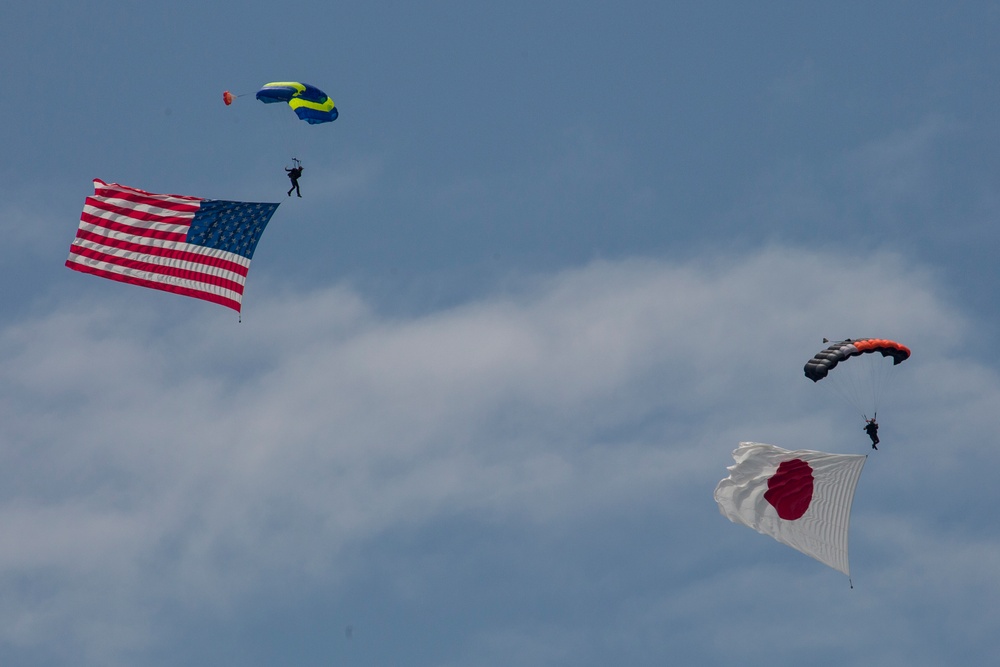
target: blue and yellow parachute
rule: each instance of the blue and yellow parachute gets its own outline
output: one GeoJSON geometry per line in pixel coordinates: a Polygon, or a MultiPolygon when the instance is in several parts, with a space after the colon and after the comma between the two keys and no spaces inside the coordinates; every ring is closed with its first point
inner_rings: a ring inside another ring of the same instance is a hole
{"type": "Polygon", "coordinates": [[[264,85],[255,95],[258,100],[265,103],[285,102],[292,108],[300,119],[312,124],[330,122],[336,119],[339,114],[332,99],[324,92],[313,86],[299,82],[272,82],[264,85]]]}
{"type": "MultiPolygon", "coordinates": [[[[323,91],[311,85],[299,82],[272,82],[264,85],[256,94],[256,98],[260,101],[268,104],[282,102],[287,103],[295,112],[298,118],[312,124],[326,123],[337,119],[339,114],[332,99],[323,91]]],[[[223,99],[226,105],[230,104],[236,96],[226,90],[223,94],[223,99]]]]}

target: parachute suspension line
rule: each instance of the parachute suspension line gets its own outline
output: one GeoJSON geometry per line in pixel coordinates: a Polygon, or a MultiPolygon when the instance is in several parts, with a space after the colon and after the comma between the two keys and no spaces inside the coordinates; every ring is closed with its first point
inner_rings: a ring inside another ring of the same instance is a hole
{"type": "Polygon", "coordinates": [[[865,390],[866,382],[858,366],[850,367],[837,368],[841,373],[836,374],[832,373],[824,380],[845,403],[855,409],[859,414],[864,415],[869,408],[870,404],[865,397],[865,390]]]}
{"type": "Polygon", "coordinates": [[[252,94],[253,93],[243,93],[235,94],[228,90],[223,92],[222,97],[224,104],[227,106],[231,105],[236,99],[252,94]]]}
{"type": "Polygon", "coordinates": [[[891,357],[884,357],[879,354],[867,354],[843,362],[822,381],[833,389],[836,394],[866,419],[869,411],[876,414],[881,406],[882,397],[887,386],[892,382],[895,375],[892,371],[893,361],[891,357]]]}
{"type": "MultiPolygon", "coordinates": [[[[287,113],[287,109],[279,108],[286,105],[267,105],[263,110],[263,115],[267,117],[264,123],[267,127],[268,141],[275,159],[280,153],[282,162],[287,165],[288,155],[297,156],[292,160],[301,160],[297,157],[307,151],[304,144],[308,133],[307,129],[312,127],[298,119],[294,113],[287,113]]],[[[291,166],[300,166],[300,164],[294,164],[291,166]]]]}
{"type": "Polygon", "coordinates": [[[888,386],[893,382],[896,375],[892,370],[893,364],[891,358],[873,354],[869,358],[871,385],[871,403],[874,415],[877,415],[882,399],[888,386]]]}

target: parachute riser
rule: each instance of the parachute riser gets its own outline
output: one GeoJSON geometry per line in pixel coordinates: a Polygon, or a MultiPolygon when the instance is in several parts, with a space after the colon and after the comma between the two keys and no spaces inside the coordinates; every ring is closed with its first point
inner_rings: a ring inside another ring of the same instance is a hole
{"type": "Polygon", "coordinates": [[[882,406],[882,401],[885,391],[894,380],[896,374],[892,370],[894,366],[892,358],[877,354],[870,354],[850,359],[840,363],[820,384],[830,387],[846,404],[851,406],[867,421],[867,414],[876,415],[882,406]]]}

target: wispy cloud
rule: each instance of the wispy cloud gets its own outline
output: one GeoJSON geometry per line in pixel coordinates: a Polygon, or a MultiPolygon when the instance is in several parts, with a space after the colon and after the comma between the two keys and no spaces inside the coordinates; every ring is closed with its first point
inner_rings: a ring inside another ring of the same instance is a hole
{"type": "MultiPolygon", "coordinates": [[[[399,531],[418,532],[461,516],[479,526],[514,526],[581,532],[584,517],[660,512],[664,530],[685,530],[684,506],[711,507],[711,490],[738,439],[778,440],[774,444],[856,451],[864,437],[800,372],[824,336],[885,335],[904,337],[916,351],[909,378],[924,378],[932,367],[939,384],[905,384],[896,417],[908,451],[930,451],[956,416],[975,418],[973,433],[995,428],[995,414],[968,415],[959,403],[913,430],[901,424],[941,397],[941,387],[960,388],[972,378],[978,396],[998,396],[996,372],[963,360],[960,346],[971,326],[937,295],[931,275],[888,255],[847,258],[778,246],[755,254],[679,264],[654,261],[601,262],[553,275],[542,275],[454,308],[408,319],[380,316],[353,291],[340,286],[271,299],[258,292],[253,318],[238,325],[195,303],[182,322],[110,301],[70,305],[0,331],[0,414],[3,420],[0,526],[3,635],[7,642],[37,644],[59,634],[66,648],[106,658],[126,650],[86,625],[100,621],[125,628],[131,649],[157,640],[149,610],[174,606],[220,614],[268,587],[343,585],[365,569],[350,555],[399,531]]],[[[692,559],[717,547],[702,537],[684,545],[692,559]]],[[[970,442],[968,448],[987,460],[995,450],[970,442]]],[[[929,474],[928,466],[905,463],[913,477],[929,474]]]]}

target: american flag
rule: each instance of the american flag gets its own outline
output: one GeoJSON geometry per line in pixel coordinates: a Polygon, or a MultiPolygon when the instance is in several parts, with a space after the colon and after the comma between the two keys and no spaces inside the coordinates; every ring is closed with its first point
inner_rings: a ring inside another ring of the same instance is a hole
{"type": "Polygon", "coordinates": [[[119,281],[207,300],[240,311],[245,282],[251,259],[263,230],[278,207],[278,203],[255,203],[204,199],[190,196],[157,194],[130,187],[94,179],[95,194],[86,199],[78,230],[65,265],[71,269],[119,281]]]}

